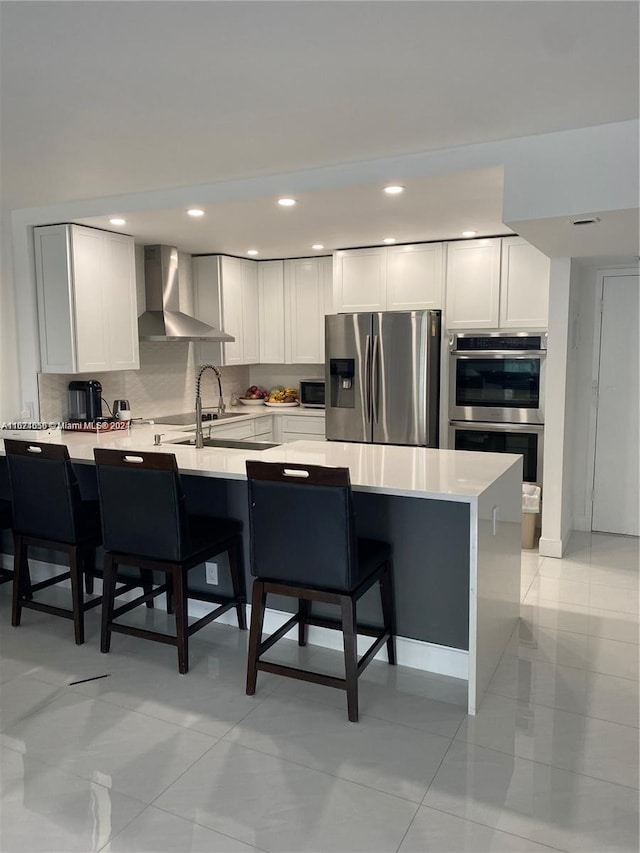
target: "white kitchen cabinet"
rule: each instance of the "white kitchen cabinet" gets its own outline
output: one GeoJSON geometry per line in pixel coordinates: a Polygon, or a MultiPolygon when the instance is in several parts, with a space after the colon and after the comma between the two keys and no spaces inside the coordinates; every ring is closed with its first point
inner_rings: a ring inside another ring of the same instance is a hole
{"type": "Polygon", "coordinates": [[[324,362],[324,315],[331,312],[332,293],[331,288],[332,259],[328,257],[312,258],[288,260],[284,262],[285,305],[285,363],[319,364],[324,362]]]}
{"type": "Polygon", "coordinates": [[[46,373],[81,373],[139,368],[139,358],[134,239],[128,236],[70,224],[34,228],[38,311],[42,371],[46,373]]]}
{"type": "Polygon", "coordinates": [[[443,245],[438,242],[412,245],[392,246],[387,248],[387,268],[386,311],[441,309],[443,302],[443,245]]]}
{"type": "Polygon", "coordinates": [[[501,239],[497,238],[452,242],[447,245],[446,302],[446,326],[452,329],[471,329],[498,328],[499,319],[500,265],[501,239]]]}
{"type": "Polygon", "coordinates": [[[548,324],[549,259],[520,237],[509,237],[449,243],[448,248],[446,285],[446,326],[450,329],[546,329],[548,324]]]}
{"type": "Polygon", "coordinates": [[[208,434],[209,423],[211,424],[211,438],[248,439],[255,436],[253,420],[247,420],[233,423],[226,421],[219,422],[219,426],[215,421],[207,423],[203,423],[203,432],[206,437],[208,434]]]}
{"type": "Polygon", "coordinates": [[[192,265],[196,317],[235,337],[234,343],[216,344],[204,342],[199,343],[197,360],[201,362],[211,361],[225,366],[256,363],[259,359],[259,311],[257,262],[224,256],[202,256],[193,258],[192,265]]]}
{"type": "Polygon", "coordinates": [[[291,415],[277,415],[273,417],[274,424],[273,429],[274,441],[284,443],[299,440],[325,441],[325,417],[324,412],[319,413],[291,415]]]}
{"type": "Polygon", "coordinates": [[[333,258],[333,304],[335,312],[369,312],[386,310],[387,264],[388,252],[385,246],[365,249],[345,250],[335,252],[333,258]]]}
{"type": "Polygon", "coordinates": [[[548,299],[549,293],[550,259],[521,237],[502,238],[500,301],[500,311],[499,324],[501,328],[534,329],[548,327],[548,299]]]}
{"type": "Polygon", "coordinates": [[[280,364],[285,362],[285,316],[284,307],[285,303],[284,286],[284,262],[280,260],[258,262],[259,339],[259,363],[280,364]]]}
{"type": "Polygon", "coordinates": [[[334,254],[334,310],[338,312],[419,310],[441,308],[443,296],[443,247],[441,243],[420,244],[339,251],[334,254]]]}

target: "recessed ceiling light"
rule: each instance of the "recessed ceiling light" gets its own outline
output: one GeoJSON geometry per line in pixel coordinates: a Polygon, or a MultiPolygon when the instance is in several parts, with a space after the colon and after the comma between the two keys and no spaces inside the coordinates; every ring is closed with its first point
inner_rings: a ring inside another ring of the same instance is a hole
{"type": "Polygon", "coordinates": [[[405,186],[395,185],[391,185],[384,188],[384,192],[390,195],[400,194],[405,191],[405,186]]]}
{"type": "Polygon", "coordinates": [[[323,244],[313,244],[311,248],[314,250],[321,250],[325,248],[323,244]]]}
{"type": "Polygon", "coordinates": [[[462,237],[467,238],[471,238],[477,236],[478,231],[472,230],[466,230],[462,232],[462,237]]]}
{"type": "Polygon", "coordinates": [[[386,237],[388,238],[384,238],[383,241],[386,244],[391,244],[396,242],[396,238],[390,237],[386,237]]]}
{"type": "Polygon", "coordinates": [[[110,224],[114,225],[115,226],[121,226],[126,224],[126,220],[123,218],[115,217],[109,219],[110,224]]]}
{"type": "Polygon", "coordinates": [[[288,198],[280,198],[277,203],[281,206],[286,207],[294,206],[297,202],[295,199],[286,197],[288,198]]]}
{"type": "Polygon", "coordinates": [[[258,250],[254,249],[251,249],[247,251],[248,256],[249,255],[255,255],[259,254],[258,250]]]}
{"type": "Polygon", "coordinates": [[[187,210],[187,214],[190,216],[195,217],[200,217],[204,216],[204,211],[201,209],[193,208],[187,210]]]}

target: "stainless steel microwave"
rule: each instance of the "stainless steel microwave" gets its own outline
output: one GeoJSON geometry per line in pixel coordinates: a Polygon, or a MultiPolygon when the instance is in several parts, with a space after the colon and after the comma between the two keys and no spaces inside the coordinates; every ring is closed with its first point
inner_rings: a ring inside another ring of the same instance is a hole
{"type": "Polygon", "coordinates": [[[300,400],[301,404],[307,407],[321,408],[325,408],[325,382],[324,378],[315,378],[300,381],[300,400]]]}

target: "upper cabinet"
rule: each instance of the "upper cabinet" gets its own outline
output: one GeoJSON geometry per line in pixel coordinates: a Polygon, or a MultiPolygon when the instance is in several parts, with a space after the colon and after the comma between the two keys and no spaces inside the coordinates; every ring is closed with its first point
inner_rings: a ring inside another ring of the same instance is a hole
{"type": "Polygon", "coordinates": [[[336,312],[421,310],[442,308],[443,299],[443,247],[441,243],[421,244],[338,251],[334,254],[333,277],[333,307],[336,312]]]}
{"type": "Polygon", "coordinates": [[[454,242],[447,245],[446,300],[446,326],[450,329],[528,329],[547,328],[548,322],[549,259],[520,237],[511,237],[454,242]]]}
{"type": "Polygon", "coordinates": [[[202,256],[193,258],[192,268],[196,316],[202,320],[234,337],[236,342],[226,344],[199,342],[198,362],[211,361],[224,366],[255,363],[259,362],[258,299],[258,264],[254,261],[224,256],[202,256]]]}
{"type": "Polygon", "coordinates": [[[285,363],[317,364],[324,363],[324,318],[326,313],[331,313],[332,293],[332,259],[328,257],[288,260],[284,262],[285,302],[285,363]]]}
{"type": "Polygon", "coordinates": [[[134,239],[125,235],[69,224],[34,228],[38,311],[42,371],[46,373],[81,373],[139,368],[139,360],[134,239]]]}
{"type": "Polygon", "coordinates": [[[285,326],[284,261],[280,260],[258,262],[259,335],[259,363],[281,364],[285,362],[285,326]]]}
{"type": "Polygon", "coordinates": [[[507,328],[536,329],[548,327],[548,308],[550,265],[550,259],[520,237],[511,237],[502,239],[501,279],[500,294],[500,327],[507,328]]]}
{"type": "Polygon", "coordinates": [[[324,315],[331,312],[332,296],[332,260],[329,256],[278,261],[259,261],[258,265],[260,363],[286,363],[319,364],[324,362],[324,315]]]}

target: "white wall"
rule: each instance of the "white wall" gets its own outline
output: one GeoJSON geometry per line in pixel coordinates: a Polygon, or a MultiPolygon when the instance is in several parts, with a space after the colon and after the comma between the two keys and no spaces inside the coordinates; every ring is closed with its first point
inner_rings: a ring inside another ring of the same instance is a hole
{"type": "Polygon", "coordinates": [[[567,417],[568,405],[568,391],[567,378],[569,355],[568,339],[570,292],[571,260],[565,258],[551,260],[549,298],[549,328],[548,351],[546,364],[544,475],[544,485],[542,501],[542,530],[539,545],[540,555],[561,557],[568,541],[572,523],[570,515],[570,504],[565,495],[566,483],[565,478],[570,467],[564,456],[569,452],[570,432],[570,421],[567,417]]]}
{"type": "Polygon", "coordinates": [[[2,239],[0,277],[0,422],[14,420],[20,413],[18,357],[13,279],[11,265],[11,233],[7,216],[3,214],[2,225],[2,239]]]}

